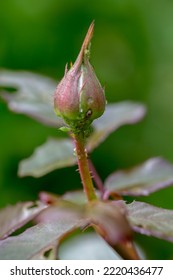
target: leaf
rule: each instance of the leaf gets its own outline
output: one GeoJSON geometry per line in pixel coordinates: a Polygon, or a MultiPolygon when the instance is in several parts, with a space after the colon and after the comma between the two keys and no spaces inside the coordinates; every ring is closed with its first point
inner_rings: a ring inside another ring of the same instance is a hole
{"type": "Polygon", "coordinates": [[[93,124],[94,130],[93,134],[89,137],[87,144],[87,147],[89,151],[91,151],[95,148],[108,137],[110,133],[111,133],[117,129],[121,126],[127,124],[131,124],[135,123],[139,121],[144,117],[146,110],[145,106],[139,103],[138,103],[127,101],[123,102],[121,102],[113,104],[108,104],[104,113],[99,119],[95,120],[93,124]]]}
{"type": "Polygon", "coordinates": [[[63,218],[67,217],[72,219],[75,217],[79,218],[83,223],[83,229],[90,227],[94,227],[97,232],[103,237],[108,244],[118,251],[120,255],[130,258],[136,258],[136,254],[133,250],[129,251],[130,240],[132,236],[132,232],[127,219],[126,218],[126,210],[125,205],[122,201],[107,203],[99,201],[96,201],[89,204],[84,204],[82,205],[77,202],[77,205],[75,202],[76,198],[75,194],[71,197],[71,194],[69,194],[65,197],[70,200],[60,200],[56,202],[57,207],[55,204],[44,211],[36,218],[37,222],[46,223],[51,221],[57,221],[59,217],[63,218]],[[128,255],[123,253],[125,249],[121,250],[125,246],[127,241],[128,245],[128,255]],[[70,201],[71,199],[75,201],[73,202],[70,201]],[[122,242],[124,244],[118,244],[122,242]]]}
{"type": "Polygon", "coordinates": [[[35,259],[36,256],[39,260],[44,258],[44,253],[51,249],[55,248],[55,244],[58,244],[60,240],[72,231],[79,227],[80,227],[80,221],[77,219],[60,218],[59,220],[51,223],[39,224],[26,230],[26,231],[19,235],[14,237],[10,237],[4,240],[0,240],[0,260],[20,260],[35,259]]]}
{"type": "Polygon", "coordinates": [[[19,169],[18,173],[20,177],[27,176],[40,177],[56,169],[74,165],[75,163],[76,165],[76,158],[73,154],[73,144],[71,139],[55,139],[51,138],[47,140],[47,142],[37,148],[34,152],[32,156],[27,159],[21,161],[19,165],[19,169]]]}
{"type": "Polygon", "coordinates": [[[147,235],[152,236],[163,239],[173,242],[173,210],[169,210],[153,206],[149,204],[141,202],[137,202],[135,201],[130,204],[126,205],[128,212],[128,218],[131,225],[136,232],[147,235]]]}
{"type": "Polygon", "coordinates": [[[81,204],[79,205],[87,203],[87,199],[85,194],[83,190],[76,190],[74,191],[66,192],[62,197],[64,200],[72,202],[77,204],[81,204]]]}
{"type": "Polygon", "coordinates": [[[36,220],[35,218],[36,223],[47,223],[55,221],[57,221],[60,219],[66,219],[66,218],[74,220],[74,218],[82,219],[84,220],[86,219],[85,214],[85,209],[84,205],[80,205],[73,202],[67,201],[60,198],[52,205],[51,205],[43,211],[38,215],[37,214],[36,220]]]}
{"type": "Polygon", "coordinates": [[[110,260],[121,259],[121,257],[98,235],[94,232],[88,232],[90,233],[86,233],[78,234],[78,235],[74,237],[70,237],[69,239],[64,241],[62,245],[60,245],[59,251],[59,255],[60,259],[67,260],[110,260]]]}
{"type": "Polygon", "coordinates": [[[120,203],[112,202],[107,202],[97,201],[89,205],[88,209],[88,213],[87,217],[91,223],[92,224],[96,226],[96,230],[109,244],[113,246],[119,242],[124,241],[130,240],[132,235],[131,229],[128,222],[126,218],[126,214],[124,211],[124,204],[122,204],[122,208],[120,203]]]}
{"type": "Polygon", "coordinates": [[[106,179],[105,183],[105,187],[109,194],[115,192],[122,195],[143,196],[149,195],[149,194],[158,190],[164,188],[173,184],[173,165],[167,161],[163,159],[158,157],[159,158],[153,158],[146,161],[140,165],[131,169],[127,170],[121,170],[116,172],[112,174],[106,179]]]}
{"type": "Polygon", "coordinates": [[[51,79],[44,76],[23,71],[9,71],[5,70],[0,72],[0,80],[1,96],[8,104],[9,109],[15,112],[25,114],[42,123],[51,126],[55,127],[59,127],[64,125],[63,121],[55,115],[53,108],[53,94],[56,87],[56,83],[51,79]],[[17,91],[9,93],[8,88],[11,88],[17,91]]]}
{"type": "Polygon", "coordinates": [[[24,225],[29,221],[31,220],[37,215],[44,209],[47,207],[47,206],[39,202],[25,202],[23,203],[19,203],[13,206],[9,206],[5,208],[0,210],[0,239],[6,238],[9,235],[24,225]]]}
{"type": "MultiPolygon", "coordinates": [[[[77,204],[81,204],[79,205],[87,203],[87,199],[85,194],[83,190],[76,190],[74,191],[66,192],[62,197],[64,200],[72,202],[77,204]]],[[[96,195],[99,200],[100,198],[100,192],[96,190],[95,191],[96,195]]]]}

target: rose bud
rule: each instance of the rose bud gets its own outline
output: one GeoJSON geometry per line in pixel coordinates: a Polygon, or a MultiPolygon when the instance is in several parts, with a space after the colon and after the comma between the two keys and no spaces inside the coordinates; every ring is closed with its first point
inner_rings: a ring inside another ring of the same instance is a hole
{"type": "Polygon", "coordinates": [[[94,23],[92,23],[88,31],[79,54],[74,64],[68,72],[66,68],[65,74],[63,78],[58,85],[55,92],[54,97],[54,105],[55,113],[59,116],[63,118],[65,122],[69,125],[71,129],[84,129],[88,127],[94,119],[100,117],[103,113],[105,109],[105,105],[106,101],[105,98],[104,91],[99,82],[89,61],[89,46],[93,33],[94,23]]]}

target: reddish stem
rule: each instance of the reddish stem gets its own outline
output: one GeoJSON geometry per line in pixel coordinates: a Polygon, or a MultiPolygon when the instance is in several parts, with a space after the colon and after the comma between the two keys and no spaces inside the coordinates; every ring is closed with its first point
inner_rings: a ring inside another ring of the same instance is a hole
{"type": "Polygon", "coordinates": [[[83,186],[85,194],[86,194],[88,201],[94,200],[98,198],[97,197],[94,188],[90,173],[86,150],[85,149],[84,138],[82,134],[76,134],[78,135],[73,135],[74,142],[75,144],[76,152],[78,163],[79,171],[83,186]]]}
{"type": "Polygon", "coordinates": [[[104,186],[102,181],[98,173],[97,172],[97,171],[91,160],[89,159],[88,161],[90,170],[92,174],[92,177],[97,187],[100,191],[103,197],[104,191],[104,186]]]}

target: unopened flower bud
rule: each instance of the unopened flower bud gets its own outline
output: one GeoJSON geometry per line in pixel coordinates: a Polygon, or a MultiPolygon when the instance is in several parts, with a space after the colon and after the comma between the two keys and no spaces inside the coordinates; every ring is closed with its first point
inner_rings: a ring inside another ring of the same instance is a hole
{"type": "Polygon", "coordinates": [[[68,72],[66,68],[65,74],[63,78],[58,85],[55,92],[54,97],[54,104],[55,112],[58,116],[62,117],[67,124],[73,129],[81,129],[85,128],[90,125],[93,120],[101,116],[105,109],[105,98],[104,91],[99,82],[89,61],[89,44],[92,37],[93,33],[94,24],[92,23],[88,31],[79,54],[74,64],[68,72]]]}

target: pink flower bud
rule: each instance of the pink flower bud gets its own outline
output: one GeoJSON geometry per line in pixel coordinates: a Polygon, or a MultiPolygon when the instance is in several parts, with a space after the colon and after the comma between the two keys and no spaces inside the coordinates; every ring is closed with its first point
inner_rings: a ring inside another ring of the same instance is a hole
{"type": "Polygon", "coordinates": [[[82,128],[90,125],[93,120],[101,116],[105,109],[105,97],[103,88],[101,86],[89,61],[89,51],[88,47],[93,34],[94,23],[92,23],[88,31],[79,54],[74,64],[68,72],[66,68],[65,74],[63,78],[58,85],[55,92],[54,97],[54,103],[55,113],[59,116],[63,118],[67,124],[73,128],[82,128]]]}

